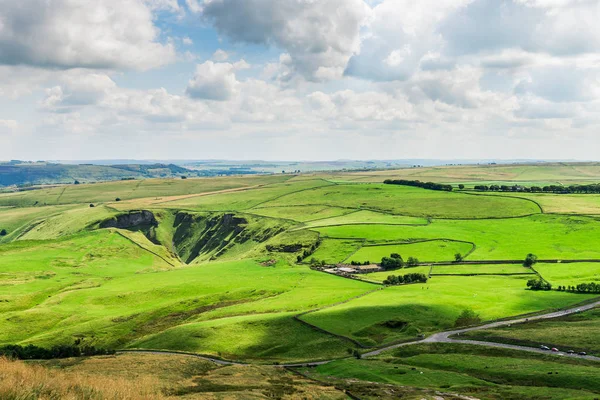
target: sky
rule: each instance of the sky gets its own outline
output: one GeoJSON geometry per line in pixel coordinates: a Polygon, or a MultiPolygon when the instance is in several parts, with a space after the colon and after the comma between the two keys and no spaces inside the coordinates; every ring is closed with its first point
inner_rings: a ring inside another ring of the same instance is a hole
{"type": "Polygon", "coordinates": [[[308,160],[360,159],[600,159],[600,0],[17,0],[0,0],[0,159],[46,160],[51,159],[223,159],[308,160]]]}

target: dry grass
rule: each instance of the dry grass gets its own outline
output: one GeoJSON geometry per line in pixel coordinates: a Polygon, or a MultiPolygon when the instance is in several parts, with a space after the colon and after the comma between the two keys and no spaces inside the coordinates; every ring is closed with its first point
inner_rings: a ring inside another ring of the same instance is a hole
{"type": "Polygon", "coordinates": [[[149,377],[141,377],[135,380],[128,380],[121,378],[97,376],[92,376],[76,372],[68,372],[25,363],[21,361],[14,361],[4,358],[0,358],[0,399],[7,400],[111,400],[164,399],[160,392],[158,381],[149,377]]]}

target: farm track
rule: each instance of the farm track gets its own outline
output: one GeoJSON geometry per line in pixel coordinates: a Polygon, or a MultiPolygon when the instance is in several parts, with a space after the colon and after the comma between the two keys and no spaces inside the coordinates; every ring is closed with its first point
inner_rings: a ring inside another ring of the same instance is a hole
{"type": "MultiPolygon", "coordinates": [[[[424,339],[385,346],[362,354],[363,358],[373,357],[387,351],[416,344],[437,343],[464,344],[498,348],[550,355],[600,362],[600,357],[588,355],[567,354],[563,352],[551,352],[531,347],[492,342],[454,339],[450,336],[458,336],[462,333],[493,328],[534,321],[545,320],[562,317],[593,309],[600,306],[600,299],[594,302],[548,313],[532,316],[501,320],[482,325],[436,333],[424,339]]],[[[143,350],[119,350],[118,353],[125,353],[130,352],[143,353],[193,356],[205,360],[213,362],[219,365],[250,365],[250,363],[239,362],[219,359],[194,353],[145,349],[143,350]]],[[[339,359],[326,360],[300,363],[274,364],[273,366],[288,368],[303,367],[314,367],[330,363],[339,359]]],[[[319,310],[310,310],[296,316],[295,319],[302,322],[298,317],[319,310]]],[[[359,296],[360,297],[373,293],[373,290],[359,296]]],[[[340,336],[317,328],[334,336],[340,336]]]]}

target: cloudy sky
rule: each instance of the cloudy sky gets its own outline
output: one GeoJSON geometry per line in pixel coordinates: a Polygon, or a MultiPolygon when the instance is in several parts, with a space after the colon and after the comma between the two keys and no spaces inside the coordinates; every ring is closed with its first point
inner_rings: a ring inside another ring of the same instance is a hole
{"type": "Polygon", "coordinates": [[[0,159],[104,159],[108,158],[201,159],[303,159],[499,158],[600,159],[600,0],[17,0],[0,0],[0,159]]]}

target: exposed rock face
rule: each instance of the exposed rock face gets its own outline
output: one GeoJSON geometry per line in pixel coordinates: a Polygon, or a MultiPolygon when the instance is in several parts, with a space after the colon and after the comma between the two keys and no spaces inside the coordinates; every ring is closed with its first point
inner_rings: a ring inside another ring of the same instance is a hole
{"type": "Polygon", "coordinates": [[[153,213],[149,211],[145,210],[139,211],[131,211],[126,214],[122,214],[115,217],[109,220],[104,221],[100,224],[100,228],[112,228],[127,229],[146,226],[157,226],[158,223],[153,213]]]}

